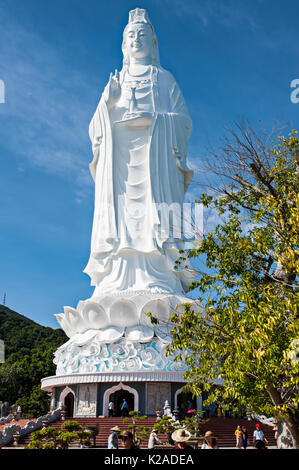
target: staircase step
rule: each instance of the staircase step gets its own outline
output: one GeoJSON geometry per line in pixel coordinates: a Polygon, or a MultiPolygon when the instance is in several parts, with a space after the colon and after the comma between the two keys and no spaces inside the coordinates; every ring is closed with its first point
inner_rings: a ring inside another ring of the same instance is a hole
{"type": "MultiPolygon", "coordinates": [[[[256,422],[244,419],[228,418],[210,418],[208,421],[202,424],[201,431],[202,436],[208,430],[212,431],[217,438],[217,443],[220,448],[231,447],[235,447],[235,432],[237,425],[246,426],[251,446],[252,442],[252,437],[256,422]]],[[[123,424],[123,418],[114,417],[106,418],[66,418],[66,421],[76,421],[84,427],[99,427],[99,433],[96,437],[96,446],[98,447],[107,448],[108,437],[110,433],[111,428],[117,425],[122,430],[126,430],[131,421],[131,420],[123,424]]],[[[261,425],[264,432],[265,436],[269,443],[269,446],[276,446],[276,443],[273,430],[271,426],[261,425]]],[[[138,425],[147,427],[151,430],[157,418],[152,417],[141,421],[138,425]]],[[[31,442],[31,433],[20,440],[19,446],[23,447],[31,442]]],[[[60,429],[64,421],[60,420],[50,424],[57,429],[60,429]]],[[[167,441],[166,435],[159,435],[159,437],[163,443],[167,441]]],[[[147,448],[147,439],[141,443],[141,448],[147,448]]],[[[70,447],[78,447],[79,443],[73,443],[70,447]]]]}

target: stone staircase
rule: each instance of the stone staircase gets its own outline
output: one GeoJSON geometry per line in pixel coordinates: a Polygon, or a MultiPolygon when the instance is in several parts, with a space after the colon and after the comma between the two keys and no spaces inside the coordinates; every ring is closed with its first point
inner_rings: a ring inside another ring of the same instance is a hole
{"type": "MultiPolygon", "coordinates": [[[[210,418],[209,421],[202,425],[202,434],[209,430],[212,431],[217,438],[218,448],[231,448],[235,447],[235,437],[234,433],[237,425],[246,426],[250,442],[249,447],[252,445],[252,437],[256,422],[244,419],[228,418],[218,418],[210,418]]],[[[120,430],[126,430],[129,423],[124,423],[122,418],[112,417],[114,418],[67,418],[67,420],[78,421],[85,429],[90,427],[94,428],[98,426],[99,431],[96,437],[96,447],[107,448],[108,437],[110,433],[110,429],[115,426],[119,426],[120,430]]],[[[269,447],[275,447],[276,443],[272,427],[265,425],[261,425],[265,435],[269,443],[269,447]]],[[[156,421],[156,418],[148,418],[141,422],[140,425],[151,429],[156,421]]],[[[31,440],[31,435],[28,435],[19,442],[19,446],[23,447],[29,444],[31,440]]],[[[51,426],[60,429],[64,421],[61,420],[51,423],[51,426]]],[[[165,443],[167,440],[165,435],[159,435],[159,438],[165,443]]],[[[142,443],[141,448],[147,448],[147,440],[142,443]]],[[[70,447],[78,447],[79,443],[73,443],[70,447]]]]}
{"type": "MultiPolygon", "coordinates": [[[[235,431],[238,425],[245,426],[247,430],[249,442],[250,442],[249,446],[252,446],[253,433],[255,429],[256,421],[248,421],[247,419],[231,418],[224,418],[221,417],[217,418],[212,418],[207,422],[202,425],[202,434],[209,430],[213,432],[217,439],[218,446],[221,448],[235,447],[236,441],[235,435],[235,431]]],[[[269,447],[276,447],[276,441],[274,437],[274,432],[272,426],[265,425],[260,423],[260,425],[268,442],[269,447]]]]}

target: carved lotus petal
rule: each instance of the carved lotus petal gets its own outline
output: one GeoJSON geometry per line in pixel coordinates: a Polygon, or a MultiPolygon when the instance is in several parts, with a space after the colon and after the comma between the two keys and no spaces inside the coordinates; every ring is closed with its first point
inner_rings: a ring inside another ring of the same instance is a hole
{"type": "Polygon", "coordinates": [[[109,322],[108,316],[105,310],[98,304],[94,302],[87,302],[84,306],[82,314],[83,321],[86,323],[86,327],[94,329],[100,329],[104,328],[108,326],[109,322]]]}
{"type": "Polygon", "coordinates": [[[148,342],[153,338],[154,334],[154,330],[151,328],[147,326],[143,325],[136,325],[125,329],[126,330],[125,335],[127,339],[133,342],[148,342]]]}
{"type": "Polygon", "coordinates": [[[125,299],[119,299],[112,304],[110,308],[110,319],[112,324],[118,326],[123,327],[128,327],[136,325],[138,322],[138,313],[137,309],[135,305],[132,301],[125,299]]]}
{"type": "Polygon", "coordinates": [[[73,345],[82,346],[87,344],[88,343],[97,335],[98,331],[98,330],[91,329],[87,331],[86,331],[83,333],[74,335],[71,340],[71,341],[73,345]]]}
{"type": "Polygon", "coordinates": [[[76,308],[78,312],[82,312],[85,305],[85,301],[82,300],[81,299],[78,303],[76,308]]]}
{"type": "Polygon", "coordinates": [[[84,323],[84,321],[82,317],[78,311],[72,308],[67,306],[68,307],[64,307],[65,316],[68,323],[71,327],[73,331],[77,333],[81,333],[85,331],[86,331],[87,327],[84,323]]]}
{"type": "Polygon", "coordinates": [[[71,338],[75,333],[75,332],[72,327],[72,326],[68,321],[65,315],[61,313],[62,314],[56,314],[55,316],[57,320],[61,327],[69,338],[71,338]]]}
{"type": "Polygon", "coordinates": [[[151,312],[152,316],[163,322],[168,321],[171,313],[167,301],[165,301],[157,299],[158,300],[152,300],[146,303],[142,309],[141,314],[140,320],[141,324],[144,324],[149,326],[152,325],[150,319],[147,315],[147,312],[151,312]]]}
{"type": "Polygon", "coordinates": [[[115,326],[110,326],[100,331],[97,336],[97,339],[102,339],[102,342],[106,342],[109,343],[114,342],[118,340],[122,337],[124,333],[124,329],[123,327],[115,326]]]}

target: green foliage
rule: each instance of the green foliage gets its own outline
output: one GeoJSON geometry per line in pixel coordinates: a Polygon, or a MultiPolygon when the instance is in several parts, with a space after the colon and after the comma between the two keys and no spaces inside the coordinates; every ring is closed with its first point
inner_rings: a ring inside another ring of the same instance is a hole
{"type": "Polygon", "coordinates": [[[24,316],[17,313],[7,307],[0,305],[0,337],[5,343],[6,361],[13,363],[27,355],[31,355],[33,350],[47,350],[51,346],[56,349],[67,340],[65,333],[60,329],[55,330],[49,327],[42,326],[24,316]]]}
{"type": "Polygon", "coordinates": [[[194,415],[190,417],[186,417],[182,420],[181,421],[181,426],[185,428],[195,437],[199,437],[201,436],[201,432],[202,426],[204,423],[208,421],[209,420],[203,419],[201,411],[197,411],[194,415]]]}
{"type": "Polygon", "coordinates": [[[174,420],[172,417],[168,416],[163,416],[155,422],[154,427],[153,427],[155,431],[160,434],[165,434],[169,436],[176,430],[182,427],[180,423],[174,420]]]}
{"type": "Polygon", "coordinates": [[[42,415],[49,411],[50,400],[48,394],[40,390],[40,382],[41,378],[55,374],[55,366],[53,362],[53,355],[56,349],[62,344],[67,341],[67,337],[61,329],[54,330],[51,328],[42,326],[0,304],[0,338],[5,342],[5,363],[0,365],[0,401],[8,401],[11,405],[15,403],[21,406],[24,416],[31,417],[37,417],[42,415]]]}
{"type": "Polygon", "coordinates": [[[16,404],[20,406],[22,410],[26,410],[24,414],[28,417],[38,417],[47,414],[49,411],[49,395],[40,388],[40,384],[33,386],[31,392],[29,396],[23,396],[16,400],[16,404]]]}
{"type": "Polygon", "coordinates": [[[32,439],[31,443],[24,448],[31,449],[67,449],[70,443],[77,441],[81,444],[88,446],[90,445],[91,432],[83,430],[82,426],[76,421],[66,421],[62,426],[60,430],[50,426],[38,431],[32,432],[32,439]]]}
{"type": "Polygon", "coordinates": [[[164,416],[156,421],[154,425],[154,429],[157,433],[162,434],[166,434],[168,438],[169,443],[172,443],[171,436],[174,431],[178,429],[185,428],[191,433],[193,437],[201,437],[201,426],[208,420],[203,419],[200,411],[199,411],[190,417],[186,417],[180,421],[175,421],[172,417],[168,416],[164,416]]]}
{"type": "Polygon", "coordinates": [[[140,411],[130,411],[129,413],[129,417],[123,419],[123,423],[130,423],[127,427],[130,432],[132,432],[133,436],[133,441],[136,446],[139,447],[142,441],[148,438],[150,429],[149,427],[139,425],[137,424],[143,421],[148,418],[147,417],[146,415],[141,415],[140,411]]]}
{"type": "MultiPolygon", "coordinates": [[[[171,319],[175,324],[172,343],[168,351],[177,354],[177,360],[184,359],[189,368],[186,377],[193,391],[200,395],[204,391],[211,392],[206,404],[210,404],[221,398],[227,407],[233,404],[234,408],[250,406],[254,412],[286,419],[292,429],[298,427],[298,361],[289,359],[294,356],[294,346],[299,337],[298,312],[298,241],[299,219],[298,172],[299,140],[295,131],[287,137],[279,137],[276,146],[268,150],[269,164],[265,164],[255,156],[256,161],[249,165],[250,173],[247,179],[236,175],[239,185],[233,184],[220,196],[202,195],[200,202],[224,216],[224,221],[204,237],[201,244],[185,254],[206,266],[199,280],[190,285],[190,289],[197,288],[203,311],[193,311],[190,304],[185,304],[184,313],[174,312],[171,319]],[[215,382],[223,380],[223,387],[214,387],[215,382]]],[[[295,430],[292,435],[296,438],[295,430]]]]}
{"type": "Polygon", "coordinates": [[[66,421],[61,425],[62,430],[70,432],[82,431],[83,429],[81,425],[78,422],[74,421],[66,421]]]}

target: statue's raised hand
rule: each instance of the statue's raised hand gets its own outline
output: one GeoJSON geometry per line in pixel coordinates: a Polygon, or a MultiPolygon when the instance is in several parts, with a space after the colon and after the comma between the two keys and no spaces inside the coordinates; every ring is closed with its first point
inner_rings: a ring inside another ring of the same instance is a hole
{"type": "Polygon", "coordinates": [[[119,74],[118,70],[115,70],[115,74],[110,73],[110,75],[108,83],[105,88],[104,95],[106,101],[108,105],[112,105],[118,100],[120,96],[121,90],[119,79],[119,74]]]}

